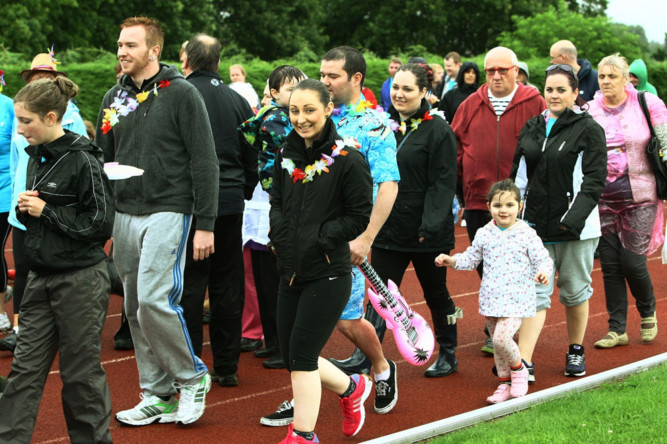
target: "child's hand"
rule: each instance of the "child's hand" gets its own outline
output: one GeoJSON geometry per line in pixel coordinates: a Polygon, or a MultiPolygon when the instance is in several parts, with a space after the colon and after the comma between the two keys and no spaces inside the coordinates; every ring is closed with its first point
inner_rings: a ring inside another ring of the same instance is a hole
{"type": "Polygon", "coordinates": [[[535,281],[542,284],[547,285],[549,284],[549,278],[547,274],[547,273],[542,272],[538,272],[536,276],[535,277],[535,281]]]}
{"type": "Polygon", "coordinates": [[[18,203],[19,211],[23,213],[27,212],[31,216],[36,217],[40,217],[43,209],[46,203],[38,197],[38,191],[24,191],[18,195],[18,203]]]}
{"type": "Polygon", "coordinates": [[[449,256],[444,254],[441,254],[435,258],[435,265],[439,267],[446,267],[444,266],[454,267],[456,263],[455,259],[449,256]]]}

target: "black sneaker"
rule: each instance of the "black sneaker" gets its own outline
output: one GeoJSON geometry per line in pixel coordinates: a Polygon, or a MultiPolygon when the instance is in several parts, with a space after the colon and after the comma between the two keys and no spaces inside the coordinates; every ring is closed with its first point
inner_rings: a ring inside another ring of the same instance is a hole
{"type": "Polygon", "coordinates": [[[374,407],[375,412],[379,414],[385,414],[391,411],[396,404],[398,399],[397,376],[397,366],[392,360],[387,359],[390,369],[390,377],[386,380],[377,381],[375,386],[376,392],[374,407]]]}
{"type": "Polygon", "coordinates": [[[575,354],[567,352],[566,357],[566,361],[565,376],[574,377],[580,377],[586,375],[585,356],[583,355],[575,354]]]}
{"type": "Polygon", "coordinates": [[[223,375],[218,375],[214,368],[212,368],[208,371],[212,381],[218,383],[219,386],[224,387],[234,387],[238,386],[238,374],[239,373],[235,372],[231,374],[223,375]]]}
{"type": "Polygon", "coordinates": [[[527,368],[529,373],[528,380],[529,384],[531,384],[535,383],[535,379],[534,368],[535,363],[533,361],[533,363],[529,365],[526,361],[522,359],[522,361],[523,365],[527,368]]]}
{"type": "Polygon", "coordinates": [[[0,350],[14,352],[17,342],[17,336],[15,332],[11,331],[8,335],[1,339],[0,340],[0,350]]]}
{"type": "Polygon", "coordinates": [[[265,416],[260,419],[260,422],[262,425],[275,427],[280,426],[287,426],[292,422],[294,414],[294,407],[290,401],[284,401],[280,405],[275,413],[265,416]]]}
{"type": "Polygon", "coordinates": [[[256,340],[248,338],[243,337],[241,340],[240,345],[240,351],[243,352],[250,352],[259,349],[262,345],[262,340],[260,339],[256,340]]]}

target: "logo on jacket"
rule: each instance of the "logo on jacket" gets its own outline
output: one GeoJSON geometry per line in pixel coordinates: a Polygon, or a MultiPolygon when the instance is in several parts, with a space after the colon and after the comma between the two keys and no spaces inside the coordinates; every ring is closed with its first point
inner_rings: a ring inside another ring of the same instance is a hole
{"type": "Polygon", "coordinates": [[[55,182],[48,182],[45,187],[48,188],[52,189],[56,189],[57,185],[55,182]]]}
{"type": "Polygon", "coordinates": [[[218,86],[220,82],[216,79],[211,79],[211,83],[212,85],[217,87],[218,86]]]}

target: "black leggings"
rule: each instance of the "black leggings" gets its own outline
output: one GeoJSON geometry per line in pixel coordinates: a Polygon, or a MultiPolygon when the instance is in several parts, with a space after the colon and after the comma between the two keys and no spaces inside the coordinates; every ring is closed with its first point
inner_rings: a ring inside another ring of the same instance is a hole
{"type": "MultiPolygon", "coordinates": [[[[447,267],[435,267],[434,259],[439,253],[429,252],[404,252],[377,248],[373,248],[371,258],[371,264],[383,281],[390,279],[400,287],[405,271],[411,261],[423,291],[426,303],[431,311],[441,311],[451,314],[455,312],[455,306],[446,287],[447,267]]],[[[440,253],[449,254],[448,250],[440,253]]]]}
{"type": "Polygon", "coordinates": [[[22,299],[26,285],[28,273],[28,268],[25,256],[24,239],[25,241],[25,231],[18,228],[15,228],[12,236],[13,246],[13,255],[14,259],[15,275],[13,291],[13,304],[15,314],[19,314],[22,299]]]}
{"type": "Polygon", "coordinates": [[[314,371],[318,369],[318,357],[332,333],[348,301],[350,295],[352,282],[351,273],[343,276],[332,278],[327,277],[317,280],[289,285],[290,275],[282,275],[278,290],[277,323],[279,343],[281,353],[289,371],[314,371]]]}
{"type": "Polygon", "coordinates": [[[2,269],[0,271],[0,292],[7,292],[7,285],[8,279],[7,272],[8,270],[6,260],[4,254],[7,239],[11,230],[11,226],[8,221],[9,212],[0,213],[0,229],[1,253],[1,265],[2,269]]]}

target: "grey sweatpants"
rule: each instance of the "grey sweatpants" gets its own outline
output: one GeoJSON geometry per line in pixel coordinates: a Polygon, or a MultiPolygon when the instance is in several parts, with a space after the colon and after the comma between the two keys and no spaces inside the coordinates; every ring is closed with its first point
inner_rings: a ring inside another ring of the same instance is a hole
{"type": "Polygon", "coordinates": [[[178,213],[164,212],[140,216],[116,212],[113,232],[114,242],[114,260],[124,287],[124,305],[133,339],[141,389],[148,394],[166,396],[177,393],[173,383],[192,384],[201,379],[208,371],[207,366],[195,355],[179,302],[182,295],[183,275],[187,242],[192,216],[178,213]]]}
{"type": "Polygon", "coordinates": [[[106,317],[110,290],[106,262],[102,261],[95,265],[69,273],[42,276],[30,271],[22,302],[19,320],[20,330],[6,389],[0,397],[0,443],[30,443],[45,383],[56,353],[60,352],[59,367],[63,386],[61,394],[63,408],[71,443],[112,443],[109,427],[111,416],[111,399],[105,371],[100,362],[101,334],[106,317]]]}

